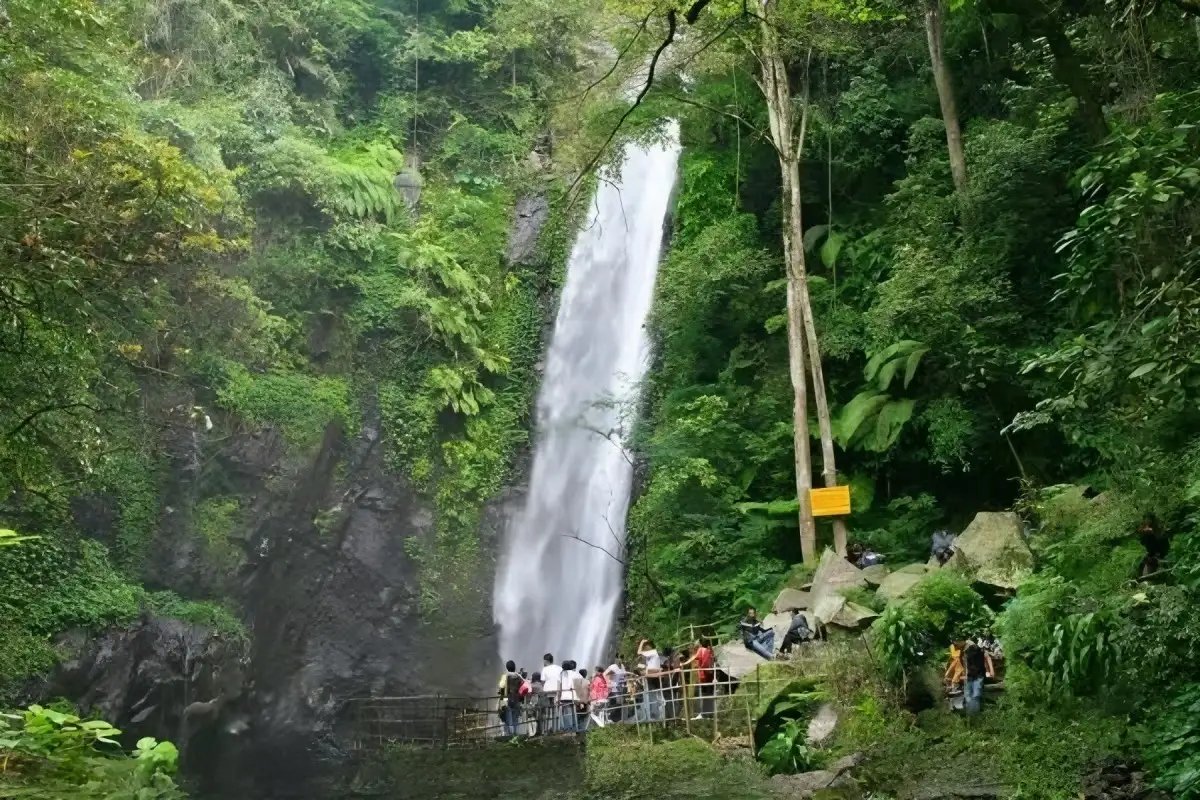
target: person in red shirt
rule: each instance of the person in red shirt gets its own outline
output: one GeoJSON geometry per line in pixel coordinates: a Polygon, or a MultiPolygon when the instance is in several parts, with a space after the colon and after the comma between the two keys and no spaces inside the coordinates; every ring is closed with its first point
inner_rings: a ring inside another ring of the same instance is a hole
{"type": "Polygon", "coordinates": [[[699,713],[694,719],[704,719],[712,716],[713,710],[715,685],[714,680],[714,659],[713,650],[698,639],[695,644],[695,649],[691,657],[681,665],[685,668],[692,667],[695,671],[695,676],[697,688],[697,694],[700,700],[700,708],[699,713]]]}
{"type": "Polygon", "coordinates": [[[608,681],[601,666],[595,666],[590,686],[590,714],[592,722],[598,727],[604,727],[607,721],[605,709],[607,705],[610,692],[608,681]]]}

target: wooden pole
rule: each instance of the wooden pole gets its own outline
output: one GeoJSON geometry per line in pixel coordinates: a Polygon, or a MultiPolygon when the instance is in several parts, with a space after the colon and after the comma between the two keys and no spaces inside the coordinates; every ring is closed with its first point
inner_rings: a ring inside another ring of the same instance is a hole
{"type": "Polygon", "coordinates": [[[681,685],[683,700],[685,727],[687,734],[690,736],[692,732],[690,724],[691,718],[689,707],[688,698],[690,685],[686,678],[689,673],[694,674],[694,670],[689,670],[681,674],[681,685]]]}

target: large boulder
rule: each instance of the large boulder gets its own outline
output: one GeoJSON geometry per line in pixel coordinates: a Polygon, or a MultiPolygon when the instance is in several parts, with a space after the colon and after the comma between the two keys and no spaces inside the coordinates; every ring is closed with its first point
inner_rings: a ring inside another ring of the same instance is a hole
{"type": "Polygon", "coordinates": [[[962,573],[978,582],[1014,591],[1033,567],[1033,555],[1025,540],[1021,521],[1014,512],[980,512],[956,541],[954,554],[946,566],[962,573]]]}
{"type": "Polygon", "coordinates": [[[867,582],[858,568],[832,551],[827,549],[823,554],[813,580],[810,595],[810,607],[820,621],[827,624],[841,624],[836,621],[847,602],[843,592],[849,589],[866,587],[867,582]]]}
{"type": "Polygon", "coordinates": [[[831,742],[839,720],[835,706],[830,703],[823,703],[809,722],[806,734],[806,741],[809,746],[816,747],[823,747],[831,742]]]}
{"type": "Polygon", "coordinates": [[[830,623],[834,625],[853,630],[858,630],[864,628],[874,619],[880,615],[870,608],[853,602],[845,602],[830,623]]]}
{"type": "Polygon", "coordinates": [[[811,596],[809,592],[803,591],[789,587],[782,589],[774,602],[772,608],[772,612],[783,613],[789,612],[794,609],[805,609],[809,608],[811,600],[811,596]]]}
{"type": "Polygon", "coordinates": [[[915,585],[921,581],[925,573],[923,568],[920,573],[912,571],[899,570],[888,576],[876,591],[877,595],[890,603],[906,595],[915,585]]]}
{"type": "Polygon", "coordinates": [[[889,571],[887,566],[883,564],[877,564],[861,569],[862,576],[868,584],[876,586],[881,585],[888,575],[889,571]]]}
{"type": "Polygon", "coordinates": [[[715,650],[716,667],[734,680],[740,680],[755,671],[758,666],[767,662],[755,653],[746,648],[740,640],[719,645],[715,650]]]}

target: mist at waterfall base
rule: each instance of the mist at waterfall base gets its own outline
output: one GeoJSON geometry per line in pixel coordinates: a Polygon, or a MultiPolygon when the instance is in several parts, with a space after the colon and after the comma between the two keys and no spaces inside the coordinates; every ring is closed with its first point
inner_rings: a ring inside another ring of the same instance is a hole
{"type": "Polygon", "coordinates": [[[678,130],[672,125],[659,145],[627,144],[619,174],[600,181],[588,219],[572,250],[538,401],[535,453],[525,507],[508,522],[494,588],[493,609],[500,631],[500,657],[532,670],[540,668],[543,653],[552,653],[558,662],[570,658],[589,669],[609,655],[609,641],[622,592],[625,523],[633,471],[621,438],[631,424],[637,388],[648,366],[649,348],[644,325],[651,307],[666,218],[679,158],[678,130]]]}

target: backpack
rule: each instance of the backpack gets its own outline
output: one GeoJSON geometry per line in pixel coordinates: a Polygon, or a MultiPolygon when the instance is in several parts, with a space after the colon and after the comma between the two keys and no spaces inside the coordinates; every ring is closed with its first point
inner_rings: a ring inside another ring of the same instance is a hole
{"type": "Polygon", "coordinates": [[[524,680],[518,673],[510,673],[506,676],[505,693],[505,697],[510,704],[517,704],[520,700],[520,691],[524,680]]]}

